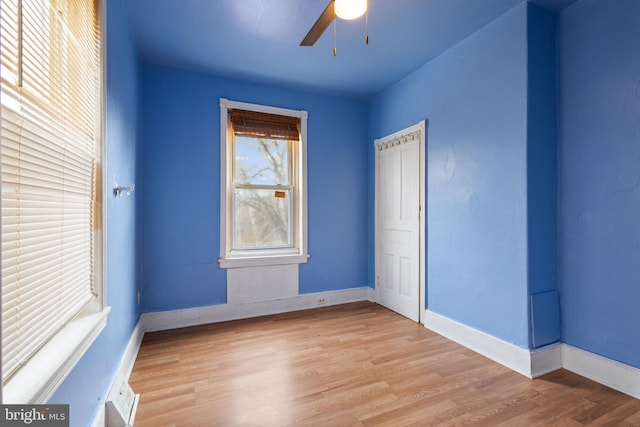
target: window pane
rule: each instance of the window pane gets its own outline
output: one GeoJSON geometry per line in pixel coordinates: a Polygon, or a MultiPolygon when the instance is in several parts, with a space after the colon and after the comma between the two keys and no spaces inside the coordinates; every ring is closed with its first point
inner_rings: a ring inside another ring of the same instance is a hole
{"type": "Polygon", "coordinates": [[[236,188],[234,192],[234,249],[249,249],[262,248],[285,247],[291,246],[290,208],[291,196],[289,189],[274,190],[270,189],[258,189],[236,188]]]}
{"type": "Polygon", "coordinates": [[[237,136],[235,140],[235,182],[243,184],[266,185],[286,185],[290,184],[289,177],[289,141],[276,139],[267,139],[237,136]]]}

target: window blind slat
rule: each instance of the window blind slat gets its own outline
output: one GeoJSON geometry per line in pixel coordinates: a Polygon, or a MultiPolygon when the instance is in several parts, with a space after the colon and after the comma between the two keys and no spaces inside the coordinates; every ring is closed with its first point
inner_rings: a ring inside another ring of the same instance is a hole
{"type": "MultiPolygon", "coordinates": [[[[59,249],[59,245],[53,245],[45,243],[37,250],[32,248],[25,254],[21,253],[20,257],[7,256],[7,263],[12,262],[14,258],[19,258],[21,262],[18,266],[7,265],[6,270],[6,276],[8,280],[12,279],[17,280],[12,276],[13,272],[19,270],[24,282],[20,285],[28,286],[28,282],[23,278],[33,270],[35,272],[43,270],[51,270],[55,272],[59,266],[47,264],[52,260],[58,261],[62,254],[59,249]]],[[[64,255],[72,254],[77,255],[81,255],[86,246],[88,239],[84,240],[80,239],[76,244],[65,247],[64,255]]]]}
{"type": "MultiPolygon", "coordinates": [[[[7,143],[11,142],[15,144],[22,139],[27,139],[31,141],[35,149],[45,152],[59,153],[66,150],[81,158],[91,157],[94,153],[94,141],[74,132],[73,129],[64,130],[60,123],[53,122],[39,111],[37,105],[24,97],[20,102],[20,111],[14,111],[10,109],[6,110],[7,120],[3,125],[3,131],[8,139],[7,143]]],[[[18,95],[8,94],[14,99],[18,95]]]]}

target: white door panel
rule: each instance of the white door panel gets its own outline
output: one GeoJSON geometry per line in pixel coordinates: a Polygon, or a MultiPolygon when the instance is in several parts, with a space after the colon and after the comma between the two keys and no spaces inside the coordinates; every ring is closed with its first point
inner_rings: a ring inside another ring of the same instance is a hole
{"type": "Polygon", "coordinates": [[[376,247],[378,263],[376,272],[379,303],[415,321],[419,321],[420,297],[420,146],[418,137],[413,140],[391,145],[377,151],[377,198],[378,202],[376,247]]]}

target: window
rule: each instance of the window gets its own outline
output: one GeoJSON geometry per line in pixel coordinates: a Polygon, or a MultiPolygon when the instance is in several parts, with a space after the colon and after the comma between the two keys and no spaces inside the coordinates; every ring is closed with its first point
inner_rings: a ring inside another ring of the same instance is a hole
{"type": "Polygon", "coordinates": [[[4,403],[45,403],[105,325],[106,315],[102,295],[101,148],[102,118],[99,2],[92,0],[1,0],[1,150],[2,322],[2,378],[4,403]]]}
{"type": "Polygon", "coordinates": [[[232,196],[233,250],[240,250],[282,248],[291,248],[293,243],[293,188],[291,178],[291,161],[292,141],[254,136],[241,136],[236,133],[234,140],[234,178],[232,196]]]}
{"type": "Polygon", "coordinates": [[[221,222],[221,250],[220,265],[224,268],[248,266],[303,263],[307,261],[306,236],[306,112],[229,101],[222,99],[221,104],[221,151],[222,155],[221,222]]]}

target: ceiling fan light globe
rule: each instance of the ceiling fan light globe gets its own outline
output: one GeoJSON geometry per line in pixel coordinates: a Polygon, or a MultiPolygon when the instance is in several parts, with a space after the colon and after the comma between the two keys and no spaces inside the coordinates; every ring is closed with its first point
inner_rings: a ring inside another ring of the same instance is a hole
{"type": "Polygon", "coordinates": [[[340,18],[345,20],[349,20],[356,19],[360,17],[365,13],[367,6],[367,0],[335,0],[334,5],[334,10],[336,15],[340,18]]]}

